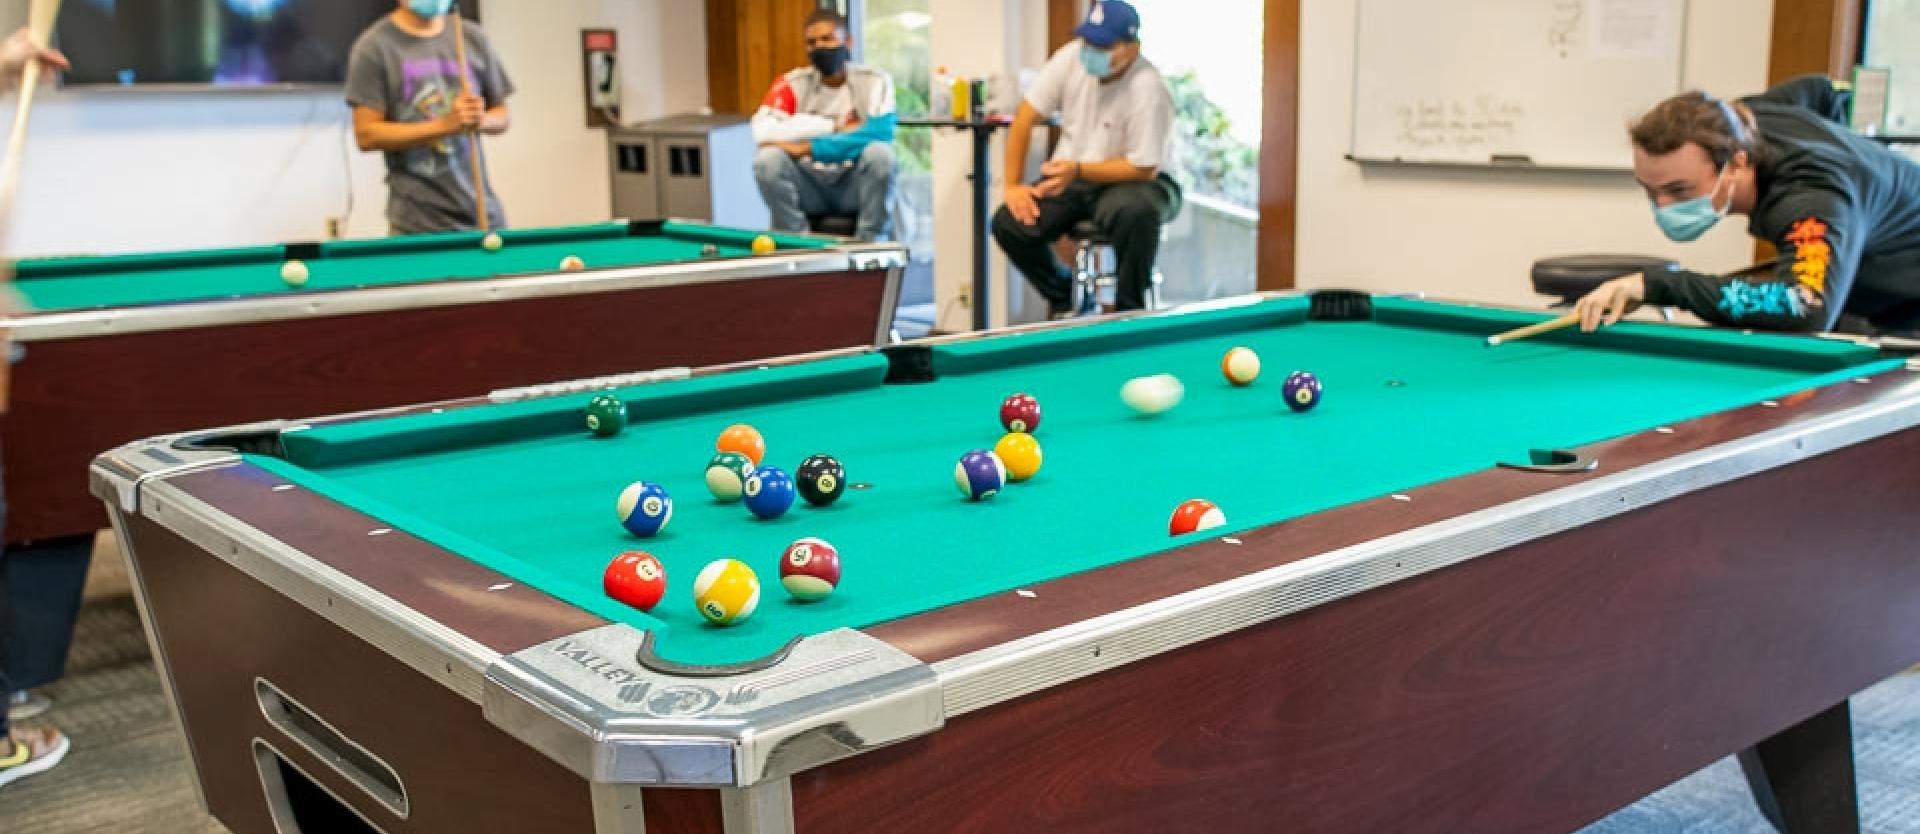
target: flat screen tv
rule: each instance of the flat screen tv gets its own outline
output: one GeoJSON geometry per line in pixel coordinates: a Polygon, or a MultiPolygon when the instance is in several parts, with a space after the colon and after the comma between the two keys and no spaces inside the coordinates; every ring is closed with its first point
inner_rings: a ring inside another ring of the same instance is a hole
{"type": "Polygon", "coordinates": [[[58,18],[55,41],[74,63],[63,84],[84,87],[202,87],[240,89],[342,86],[351,45],[363,30],[396,7],[394,0],[65,0],[58,18]]]}

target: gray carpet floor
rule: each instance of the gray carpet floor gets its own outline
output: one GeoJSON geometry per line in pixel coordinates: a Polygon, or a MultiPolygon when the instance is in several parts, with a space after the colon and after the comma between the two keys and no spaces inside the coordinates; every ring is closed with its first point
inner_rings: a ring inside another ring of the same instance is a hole
{"type": "Polygon", "coordinates": [[[226,830],[200,810],[182,736],[176,730],[130,596],[90,601],[78,625],[67,677],[47,689],[56,706],[43,719],[67,732],[75,743],[67,759],[53,770],[0,789],[0,831],[42,834],[80,834],[84,832],[123,832],[127,834],[221,834],[226,830]]]}
{"type": "MultiPolygon", "coordinates": [[[[1855,757],[1862,827],[1864,834],[1920,834],[1920,674],[1907,673],[1865,691],[1852,700],[1855,757]]],[[[1733,759],[1723,760],[1583,830],[1586,834],[1775,834],[1753,804],[1740,768],[1733,759]]]]}
{"type": "MultiPolygon", "coordinates": [[[[224,829],[199,809],[181,736],[175,731],[126,585],[121,557],[106,540],[98,555],[67,678],[47,690],[57,705],[45,718],[70,734],[76,743],[66,763],[47,773],[0,790],[0,832],[29,834],[223,834],[224,829]]],[[[1920,674],[1904,674],[1868,690],[1854,700],[1855,741],[1864,829],[1867,834],[1920,834],[1920,674]]],[[[1753,805],[1737,764],[1725,759],[1593,825],[1579,834],[1773,834],[1753,805]]]]}

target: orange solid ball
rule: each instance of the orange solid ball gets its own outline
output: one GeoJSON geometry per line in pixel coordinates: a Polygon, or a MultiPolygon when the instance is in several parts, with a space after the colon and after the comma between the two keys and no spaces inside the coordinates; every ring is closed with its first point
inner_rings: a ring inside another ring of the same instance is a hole
{"type": "Polygon", "coordinates": [[[765,456],[766,446],[762,435],[754,428],[745,424],[736,424],[728,427],[722,432],[716,443],[717,452],[735,452],[746,456],[757,467],[765,456]]]}

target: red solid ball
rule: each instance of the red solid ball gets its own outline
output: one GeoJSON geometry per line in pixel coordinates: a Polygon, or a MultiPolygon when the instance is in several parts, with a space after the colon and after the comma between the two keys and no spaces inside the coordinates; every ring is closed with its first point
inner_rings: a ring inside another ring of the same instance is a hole
{"type": "Polygon", "coordinates": [[[1174,537],[1225,525],[1226,520],[1223,512],[1213,503],[1204,499],[1191,499],[1180,504],[1171,517],[1169,525],[1169,533],[1174,537]]]}
{"type": "Polygon", "coordinates": [[[822,539],[809,537],[797,540],[787,547],[782,555],[779,570],[782,586],[795,598],[804,602],[817,601],[831,595],[841,578],[840,557],[835,547],[822,539]]]}
{"type": "Polygon", "coordinates": [[[1029,433],[1035,432],[1041,420],[1041,407],[1037,400],[1029,394],[1015,393],[1004,400],[1000,409],[1000,419],[1003,426],[1008,432],[1029,433]]]}
{"type": "Polygon", "coordinates": [[[667,580],[664,564],[656,557],[643,551],[629,551],[621,554],[608,565],[603,577],[603,587],[607,596],[644,612],[649,611],[658,604],[666,592],[667,580]]]}

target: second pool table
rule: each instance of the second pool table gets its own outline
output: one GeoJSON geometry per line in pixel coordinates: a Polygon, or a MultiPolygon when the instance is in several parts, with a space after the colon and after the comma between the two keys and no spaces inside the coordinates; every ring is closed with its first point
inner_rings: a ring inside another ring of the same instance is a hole
{"type": "Polygon", "coordinates": [[[884,342],[890,329],[905,250],[895,244],[843,245],[827,238],[778,235],[774,254],[753,255],[749,244],[759,232],[684,222],[624,222],[504,231],[505,248],[489,253],[471,233],[249,247],[220,250],[20,261],[15,284],[30,312],[1,321],[16,345],[10,411],[5,422],[6,541],[13,544],[91,533],[105,522],[79,474],[101,449],[160,433],[210,425],[354,410],[480,394],[492,389],[670,366],[693,366],[884,342]],[[312,278],[296,289],[280,280],[281,265],[291,258],[307,263],[312,278]],[[558,264],[569,255],[584,259],[586,271],[561,272],[558,264]]]}
{"type": "Polygon", "coordinates": [[[1487,348],[1482,339],[1540,315],[1402,298],[1329,294],[1253,299],[1161,314],[699,371],[687,379],[616,388],[635,420],[618,438],[593,438],[580,426],[588,391],[553,392],[209,432],[133,445],[99,458],[93,480],[124,539],[210,809],[236,834],[267,834],[284,814],[355,815],[382,831],[829,832],[904,831],[1568,832],[1722,756],[1756,744],[1755,769],[1796,830],[1844,831],[1852,797],[1845,699],[1920,657],[1919,471],[1895,463],[1920,453],[1920,377],[1871,344],[1643,324],[1487,348]],[[837,454],[859,488],[826,510],[801,506],[771,522],[707,497],[701,473],[722,426],[752,422],[786,469],[814,451],[837,454]],[[951,481],[960,453],[994,444],[1000,399],[1021,390],[1043,402],[1041,474],[984,503],[964,502],[951,481]],[[766,581],[760,613],[733,628],[704,625],[690,603],[692,574],[722,555],[746,559],[766,581]],[[835,542],[848,573],[828,602],[789,602],[773,577],[780,548],[803,535],[835,542]],[[601,594],[601,567],[634,547],[666,561],[671,589],[652,614],[626,608],[601,594]],[[664,534],[634,540],[614,520],[614,495],[641,477],[665,484],[678,503],[664,534]],[[1116,395],[1123,380],[1164,371],[1186,380],[1186,401],[1157,418],[1133,415],[1116,395]],[[1168,513],[1193,496],[1221,504],[1227,527],[1169,538],[1168,513]],[[1325,380],[1325,403],[1302,415],[1283,406],[1278,382],[1298,368],[1325,380]],[[1247,389],[1221,378],[1219,357],[1236,344],[1258,350],[1267,372],[1247,389]]]}

